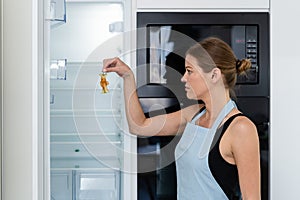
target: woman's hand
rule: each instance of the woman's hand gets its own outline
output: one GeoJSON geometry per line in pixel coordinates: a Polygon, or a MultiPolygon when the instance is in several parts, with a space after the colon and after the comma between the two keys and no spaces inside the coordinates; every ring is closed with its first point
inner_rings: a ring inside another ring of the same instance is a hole
{"type": "Polygon", "coordinates": [[[155,116],[156,117],[146,118],[144,112],[141,106],[136,90],[136,86],[135,81],[132,70],[122,61],[118,58],[103,59],[103,72],[116,72],[119,76],[123,77],[124,82],[123,86],[125,110],[129,128],[130,133],[138,135],[148,136],[159,135],[175,135],[182,132],[187,122],[186,116],[193,116],[199,108],[199,106],[193,108],[189,107],[186,112],[182,110],[168,114],[155,116]]]}
{"type": "Polygon", "coordinates": [[[121,77],[126,77],[128,75],[132,74],[132,72],[128,65],[127,65],[121,60],[117,57],[116,58],[112,58],[106,59],[103,60],[103,67],[102,71],[105,72],[115,72],[121,77]]]}

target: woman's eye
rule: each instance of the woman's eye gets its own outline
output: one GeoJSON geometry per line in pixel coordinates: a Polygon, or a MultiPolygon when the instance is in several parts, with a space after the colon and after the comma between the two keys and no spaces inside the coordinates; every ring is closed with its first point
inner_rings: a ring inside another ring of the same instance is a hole
{"type": "Polygon", "coordinates": [[[189,74],[193,73],[192,72],[192,71],[188,69],[185,71],[189,74]]]}

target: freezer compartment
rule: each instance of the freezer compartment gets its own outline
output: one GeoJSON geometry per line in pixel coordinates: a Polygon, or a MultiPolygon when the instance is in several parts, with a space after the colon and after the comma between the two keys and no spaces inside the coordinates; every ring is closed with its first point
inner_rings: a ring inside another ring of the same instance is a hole
{"type": "Polygon", "coordinates": [[[85,200],[89,199],[98,200],[118,200],[120,195],[120,172],[112,170],[91,170],[87,171],[75,170],[51,170],[51,199],[60,200],[74,200],[72,199],[81,200],[85,200]]]}
{"type": "Polygon", "coordinates": [[[72,171],[70,170],[65,170],[55,171],[51,170],[51,186],[50,184],[51,190],[51,200],[72,200],[72,195],[73,193],[72,188],[73,190],[72,183],[72,171]]]}

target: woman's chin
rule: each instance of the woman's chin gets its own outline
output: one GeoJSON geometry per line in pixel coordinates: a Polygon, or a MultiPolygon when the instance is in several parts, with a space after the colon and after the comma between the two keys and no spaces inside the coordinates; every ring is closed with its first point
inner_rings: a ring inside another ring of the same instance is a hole
{"type": "Polygon", "coordinates": [[[193,100],[197,100],[197,97],[193,94],[191,94],[187,92],[186,95],[188,99],[193,100]]]}

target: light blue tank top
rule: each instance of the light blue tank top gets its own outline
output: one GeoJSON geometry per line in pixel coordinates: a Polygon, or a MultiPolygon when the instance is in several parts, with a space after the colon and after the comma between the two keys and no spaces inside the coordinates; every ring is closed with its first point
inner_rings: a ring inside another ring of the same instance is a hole
{"type": "Polygon", "coordinates": [[[224,107],[218,116],[213,125],[210,129],[196,125],[195,123],[206,111],[205,109],[195,117],[192,121],[188,123],[180,140],[176,147],[175,153],[177,180],[177,200],[226,200],[228,199],[226,195],[214,178],[210,170],[208,160],[209,151],[216,131],[220,124],[228,113],[236,106],[234,102],[231,99],[224,107]]]}

